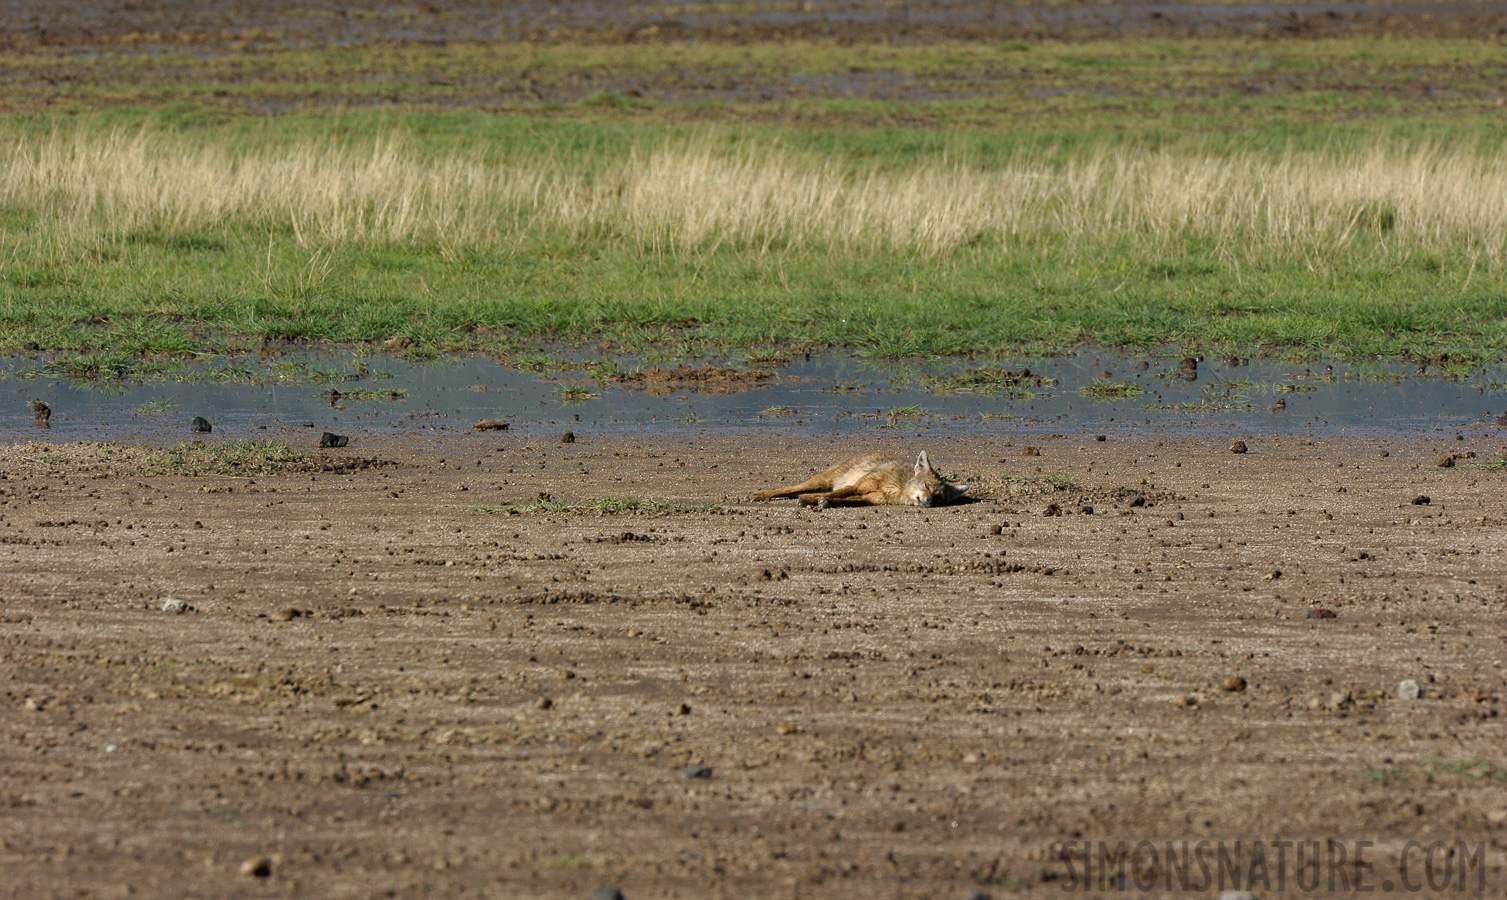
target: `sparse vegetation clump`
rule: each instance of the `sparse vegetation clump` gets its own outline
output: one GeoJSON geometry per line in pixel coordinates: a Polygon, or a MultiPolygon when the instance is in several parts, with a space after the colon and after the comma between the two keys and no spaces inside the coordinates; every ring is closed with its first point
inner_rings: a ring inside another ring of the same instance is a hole
{"type": "Polygon", "coordinates": [[[1084,385],[1077,390],[1079,394],[1092,400],[1109,401],[1124,399],[1131,399],[1139,396],[1144,392],[1141,386],[1128,382],[1100,381],[1084,385]]]}
{"type": "Polygon", "coordinates": [[[569,502],[540,499],[530,504],[495,507],[478,507],[472,510],[474,515],[556,514],[601,516],[624,514],[634,514],[655,516],[679,512],[704,511],[717,508],[716,505],[689,505],[625,497],[601,497],[569,502]]]}
{"type": "Polygon", "coordinates": [[[153,456],[142,471],[142,475],[231,476],[266,475],[282,473],[305,465],[310,459],[309,454],[294,449],[285,444],[269,440],[238,440],[217,443],[191,442],[163,450],[153,456]]]}

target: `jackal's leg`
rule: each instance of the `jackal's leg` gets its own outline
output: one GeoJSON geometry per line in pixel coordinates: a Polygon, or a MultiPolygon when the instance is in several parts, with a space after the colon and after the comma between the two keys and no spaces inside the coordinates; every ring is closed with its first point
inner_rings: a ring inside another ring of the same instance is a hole
{"type": "Polygon", "coordinates": [[[850,486],[842,489],[826,492],[800,494],[798,498],[802,504],[824,508],[859,494],[860,492],[856,487],[850,486]]]}
{"type": "Polygon", "coordinates": [[[807,493],[827,491],[831,489],[839,469],[835,467],[818,474],[800,484],[768,491],[759,491],[752,494],[751,498],[755,500],[763,500],[787,497],[792,497],[807,493]]]}
{"type": "Polygon", "coordinates": [[[826,495],[826,506],[852,506],[887,505],[891,504],[891,498],[882,490],[863,492],[855,490],[842,491],[826,495]]]}

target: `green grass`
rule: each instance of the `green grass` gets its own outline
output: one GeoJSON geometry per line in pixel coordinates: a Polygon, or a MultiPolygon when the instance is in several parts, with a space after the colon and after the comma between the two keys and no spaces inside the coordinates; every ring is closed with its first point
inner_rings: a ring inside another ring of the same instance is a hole
{"type": "Polygon", "coordinates": [[[1486,761],[1463,761],[1451,762],[1432,760],[1418,764],[1406,765],[1372,766],[1361,770],[1356,774],[1360,778],[1385,784],[1413,781],[1443,781],[1483,784],[1499,784],[1507,782],[1507,769],[1497,763],[1486,761]]]}
{"type": "MultiPolygon", "coordinates": [[[[1080,43],[842,45],[796,41],[759,44],[445,44],[263,49],[221,54],[147,52],[122,43],[78,57],[20,49],[0,51],[8,86],[0,107],[0,155],[50,142],[153,134],[183,153],[283,159],[306,148],[314,161],[347,154],[358,165],[388,153],[420,181],[455,167],[482,173],[537,167],[604,203],[624,161],[697,147],[716,159],[767,164],[818,186],[896,177],[964,179],[945,215],[877,223],[856,237],[801,231],[812,204],[796,202],[795,224],[735,223],[700,234],[676,204],[554,223],[568,203],[468,205],[469,192],[396,206],[378,198],[315,221],[267,208],[220,214],[197,211],[193,181],[181,209],[154,206],[179,171],[172,156],[128,216],[62,203],[59,193],[0,200],[0,352],[34,343],[62,355],[39,373],[96,381],[185,377],[232,381],[255,378],[245,367],[194,368],[187,363],[273,344],[337,344],[422,358],[468,351],[492,352],[520,369],[548,373],[570,367],[538,349],[563,340],[659,360],[696,360],[717,349],[742,348],[750,366],[782,366],[795,348],[843,346],[875,360],[1059,351],[1079,345],[1391,360],[1451,356],[1450,367],[1507,357],[1507,245],[1475,225],[1415,228],[1395,185],[1335,207],[1340,233],[1279,241],[1248,222],[1222,231],[1203,224],[1167,225],[1150,212],[1098,230],[1054,225],[1055,217],[1098,202],[1129,177],[1038,207],[1022,220],[979,229],[970,179],[1020,172],[1023,183],[1042,184],[1101,159],[1165,159],[1179,178],[1188,163],[1354,160],[1374,151],[1491,159],[1500,145],[1499,77],[1507,58],[1494,41],[1348,38],[1283,42],[1203,39],[1080,43]],[[877,100],[787,86],[870,73],[919,80],[927,100],[877,100]],[[774,102],[701,96],[700,83],[727,80],[779,88],[774,102]],[[611,79],[666,78],[668,100],[628,97],[611,79]],[[373,95],[404,98],[391,112],[361,111],[373,95]],[[1424,97],[1413,84],[1442,84],[1444,97],[1424,97]],[[560,100],[530,100],[523,80],[560,100]],[[414,211],[407,225],[391,223],[397,207],[414,211]],[[261,115],[286,102],[301,113],[261,115]]],[[[939,390],[1013,391],[980,369],[934,383],[939,390]]],[[[339,384],[358,373],[308,370],[278,374],[292,381],[339,384]]]]}
{"type": "Polygon", "coordinates": [[[1507,471],[1507,455],[1498,457],[1473,464],[1473,468],[1490,471],[1507,471]]]}
{"type": "Polygon", "coordinates": [[[1077,390],[1079,394],[1090,399],[1100,401],[1111,401],[1139,397],[1144,391],[1140,386],[1129,382],[1100,381],[1084,385],[1077,390]]]}

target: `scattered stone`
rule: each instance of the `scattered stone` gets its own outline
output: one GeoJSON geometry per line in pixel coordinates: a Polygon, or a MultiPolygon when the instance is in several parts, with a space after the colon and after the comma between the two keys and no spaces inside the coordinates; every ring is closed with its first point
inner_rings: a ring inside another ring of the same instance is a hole
{"type": "Polygon", "coordinates": [[[166,613],[181,614],[189,610],[189,606],[186,602],[179,599],[169,597],[164,599],[161,605],[161,611],[166,613]]]}
{"type": "Polygon", "coordinates": [[[1143,507],[1146,505],[1147,501],[1144,495],[1140,495],[1138,494],[1131,498],[1127,504],[1130,507],[1143,507]]]}
{"type": "Polygon", "coordinates": [[[557,679],[566,680],[574,679],[576,677],[576,673],[571,670],[564,668],[556,669],[555,675],[557,679]]]}
{"type": "Polygon", "coordinates": [[[1103,434],[1095,435],[1095,442],[1103,442],[1107,441],[1107,436],[1103,434]]]}
{"type": "Polygon", "coordinates": [[[1408,679],[1400,682],[1397,689],[1397,698],[1404,700],[1413,700],[1420,699],[1424,693],[1424,687],[1418,682],[1412,679],[1408,679]]]}
{"type": "Polygon", "coordinates": [[[1001,525],[997,524],[990,526],[988,534],[995,536],[1001,535],[1003,530],[1001,525]]]}
{"type": "Polygon", "coordinates": [[[1264,576],[1264,580],[1271,581],[1278,579],[1282,577],[1282,572],[1280,569],[1276,569],[1264,576]]]}
{"type": "Polygon", "coordinates": [[[1062,515],[1061,507],[1056,503],[1050,503],[1043,511],[1042,515],[1046,517],[1056,517],[1062,515]]]}
{"type": "Polygon", "coordinates": [[[686,778],[710,778],[713,773],[712,768],[702,765],[690,765],[683,771],[686,778]]]}
{"type": "Polygon", "coordinates": [[[1186,708],[1196,707],[1198,703],[1197,697],[1191,695],[1175,697],[1172,702],[1175,707],[1186,708]]]}
{"type": "Polygon", "coordinates": [[[791,722],[786,722],[778,725],[778,733],[782,735],[790,735],[795,733],[799,730],[795,723],[791,722]]]}
{"type": "Polygon", "coordinates": [[[1280,412],[1285,411],[1287,405],[1286,398],[1278,398],[1274,404],[1270,407],[1270,411],[1275,412],[1280,412]]]}
{"type": "Polygon", "coordinates": [[[1224,363],[1226,367],[1239,367],[1241,364],[1241,358],[1238,356],[1233,354],[1224,356],[1224,363]]]}
{"type": "Polygon", "coordinates": [[[44,428],[50,428],[50,419],[52,412],[49,405],[43,401],[35,399],[29,402],[34,414],[37,425],[44,428]]]}
{"type": "Polygon", "coordinates": [[[249,877],[265,878],[270,876],[272,872],[272,863],[270,859],[264,856],[256,856],[243,861],[240,867],[241,875],[249,877]]]}
{"type": "Polygon", "coordinates": [[[34,697],[28,697],[25,701],[24,706],[27,710],[32,711],[39,712],[44,710],[46,706],[45,700],[41,700],[34,697]]]}
{"type": "Polygon", "coordinates": [[[535,708],[541,710],[547,710],[553,708],[553,702],[550,698],[542,697],[535,702],[535,708]]]}
{"type": "Polygon", "coordinates": [[[1384,449],[1379,451],[1379,457],[1385,458],[1389,457],[1389,451],[1384,449]]]}
{"type": "Polygon", "coordinates": [[[1237,440],[1230,445],[1230,452],[1237,454],[1244,454],[1248,452],[1247,445],[1242,441],[1237,440]]]}
{"type": "Polygon", "coordinates": [[[992,896],[989,893],[980,891],[973,893],[968,900],[992,900],[992,896]]]}
{"type": "Polygon", "coordinates": [[[338,435],[328,432],[323,432],[319,442],[319,447],[322,449],[347,447],[349,439],[348,436],[338,435]]]}
{"type": "Polygon", "coordinates": [[[1337,617],[1335,612],[1331,610],[1322,608],[1315,607],[1309,609],[1306,617],[1310,619],[1334,619],[1337,617]]]}
{"type": "Polygon", "coordinates": [[[575,442],[576,438],[572,431],[566,431],[561,438],[561,444],[571,444],[575,442]]]}
{"type": "Polygon", "coordinates": [[[1233,675],[1226,678],[1222,684],[1222,689],[1227,692],[1236,693],[1240,693],[1245,691],[1247,687],[1247,683],[1244,678],[1237,675],[1233,675]]]}
{"type": "Polygon", "coordinates": [[[627,636],[631,638],[635,638],[643,635],[644,632],[640,629],[636,627],[630,627],[627,632],[627,636]]]}
{"type": "Polygon", "coordinates": [[[1436,467],[1441,468],[1453,468],[1455,465],[1455,458],[1452,454],[1441,457],[1436,463],[1436,467]]]}
{"type": "Polygon", "coordinates": [[[1431,502],[1431,498],[1426,495],[1419,495],[1414,497],[1411,501],[1412,505],[1429,505],[1431,502]]]}
{"type": "Polygon", "coordinates": [[[476,422],[472,429],[486,431],[499,431],[508,430],[510,423],[498,420],[490,419],[483,419],[476,422]]]}
{"type": "Polygon", "coordinates": [[[1485,818],[1489,824],[1496,826],[1507,824],[1507,807],[1494,810],[1487,813],[1485,818]]]}
{"type": "Polygon", "coordinates": [[[692,710],[688,704],[684,703],[679,703],[675,710],[675,714],[681,716],[690,715],[692,710]]]}
{"type": "Polygon", "coordinates": [[[1079,508],[1079,513],[1083,515],[1094,515],[1094,507],[1090,505],[1084,505],[1079,508]]]}
{"type": "Polygon", "coordinates": [[[201,416],[197,416],[192,420],[191,427],[192,432],[197,433],[211,433],[213,429],[212,425],[208,420],[201,416]]]}
{"type": "Polygon", "coordinates": [[[301,617],[303,614],[300,610],[293,608],[287,608],[281,610],[275,611],[268,616],[269,620],[275,622],[288,622],[295,618],[301,617]]]}
{"type": "Polygon", "coordinates": [[[617,887],[607,886],[596,889],[591,895],[590,900],[625,900],[624,894],[617,887]]]}
{"type": "Polygon", "coordinates": [[[1041,455],[1039,448],[1032,446],[1026,446],[1021,450],[1021,455],[1030,457],[1039,456],[1041,455]]]}

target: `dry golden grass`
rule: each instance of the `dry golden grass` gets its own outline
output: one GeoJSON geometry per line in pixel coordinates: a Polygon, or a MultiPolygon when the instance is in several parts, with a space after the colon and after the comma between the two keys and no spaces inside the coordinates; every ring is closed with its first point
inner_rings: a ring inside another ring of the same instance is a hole
{"type": "Polygon", "coordinates": [[[0,204],[34,213],[44,229],[77,241],[150,229],[172,232],[288,228],[305,246],[421,241],[446,248],[505,247],[532,238],[617,242],[649,252],[676,254],[728,246],[756,252],[778,246],[848,254],[895,251],[939,258],[976,244],[1007,246],[1043,241],[1070,248],[1091,243],[1205,240],[1236,259],[1279,255],[1316,260],[1360,244],[1384,255],[1467,251],[1485,267],[1500,267],[1507,242],[1507,154],[1478,148],[1382,147],[1358,152],[1197,155],[1167,151],[1101,150],[1054,165],[1026,160],[989,171],[941,161],[884,170],[767,147],[729,152],[693,140],[640,149],[610,162],[569,164],[540,153],[496,163],[463,154],[434,154],[401,137],[358,144],[309,141],[250,148],[196,140],[169,131],[88,131],[11,144],[0,151],[0,204]]]}

